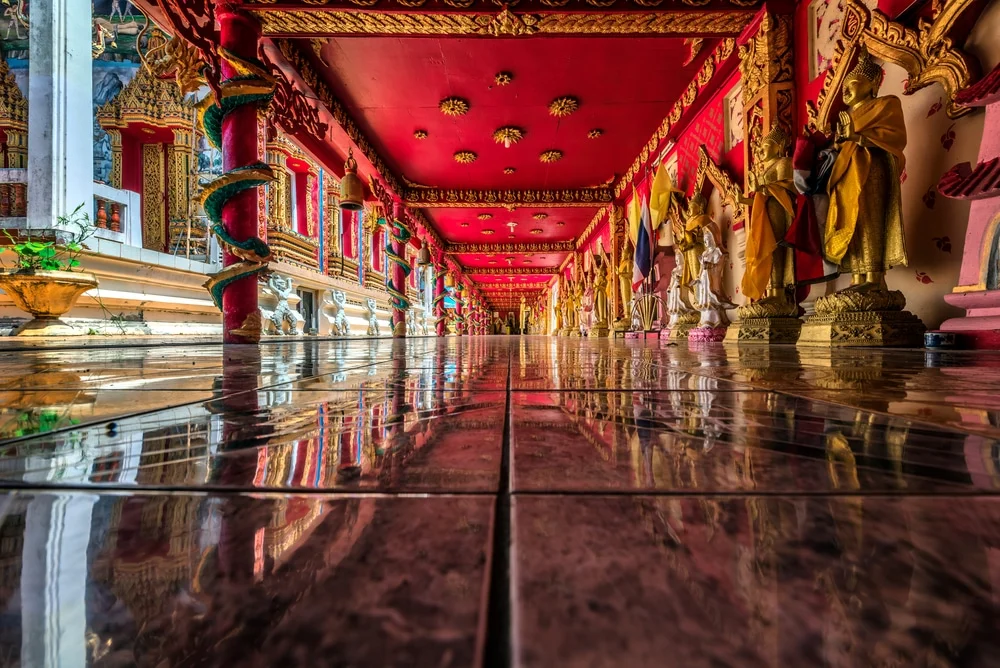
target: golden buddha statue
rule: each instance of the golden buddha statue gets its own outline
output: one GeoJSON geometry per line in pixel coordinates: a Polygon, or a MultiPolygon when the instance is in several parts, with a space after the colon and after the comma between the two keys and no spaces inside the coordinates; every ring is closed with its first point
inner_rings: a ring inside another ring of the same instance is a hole
{"type": "Polygon", "coordinates": [[[885,291],[884,273],[892,266],[908,264],[904,245],[900,189],[900,177],[904,164],[903,150],[907,140],[901,104],[896,96],[877,97],[883,74],[881,68],[871,57],[866,48],[862,46],[857,66],[847,74],[842,87],[842,97],[849,110],[840,112],[835,138],[839,151],[827,185],[830,201],[824,236],[824,251],[829,261],[839,263],[842,272],[852,274],[852,283],[848,291],[885,291]]]}
{"type": "Polygon", "coordinates": [[[745,271],[741,284],[742,293],[751,301],[763,300],[747,315],[759,317],[763,315],[797,316],[797,308],[790,294],[795,287],[794,249],[782,243],[794,217],[793,203],[795,195],[792,162],[788,156],[789,138],[783,127],[777,124],[764,136],[758,148],[758,158],[762,168],[759,176],[752,171],[747,175],[752,196],[741,198],[742,203],[750,205],[751,211],[746,230],[745,271]]]}
{"type": "Polygon", "coordinates": [[[701,272],[701,256],[705,249],[703,230],[715,228],[714,223],[706,213],[707,203],[702,193],[697,193],[689,200],[684,225],[676,239],[676,244],[683,257],[683,273],[681,279],[682,286],[689,287],[697,280],[701,272]]]}
{"type": "Polygon", "coordinates": [[[616,328],[623,329],[627,329],[631,320],[631,310],[630,305],[632,298],[631,278],[633,267],[633,254],[630,242],[626,237],[623,243],[621,258],[616,272],[618,279],[619,296],[622,314],[621,318],[616,324],[616,328]]]}
{"type": "Polygon", "coordinates": [[[609,308],[608,282],[607,269],[602,255],[595,255],[593,267],[594,271],[592,288],[594,301],[593,308],[593,316],[591,336],[607,336],[610,317],[609,308]]]}

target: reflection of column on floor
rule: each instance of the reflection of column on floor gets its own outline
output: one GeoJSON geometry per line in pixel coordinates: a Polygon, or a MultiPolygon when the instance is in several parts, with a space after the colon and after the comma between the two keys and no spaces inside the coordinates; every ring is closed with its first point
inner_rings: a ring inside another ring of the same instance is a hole
{"type": "Polygon", "coordinates": [[[36,668],[82,668],[87,665],[86,618],[87,550],[90,543],[92,512],[96,497],[90,495],[52,494],[35,498],[28,504],[22,559],[21,585],[22,633],[21,665],[36,668]]]}

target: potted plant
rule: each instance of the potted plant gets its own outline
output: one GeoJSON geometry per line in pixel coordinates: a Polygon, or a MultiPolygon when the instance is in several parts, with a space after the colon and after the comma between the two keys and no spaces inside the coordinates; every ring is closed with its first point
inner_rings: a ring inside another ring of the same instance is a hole
{"type": "Polygon", "coordinates": [[[71,327],[58,318],[71,309],[79,297],[86,291],[97,287],[98,281],[93,274],[79,270],[79,257],[84,249],[84,242],[94,234],[94,228],[81,203],[69,216],[60,216],[58,220],[58,233],[63,239],[40,241],[33,238],[29,229],[25,238],[12,236],[9,232],[4,231],[11,244],[2,250],[16,255],[15,266],[0,271],[0,286],[11,298],[17,307],[31,314],[34,319],[22,325],[13,334],[23,336],[52,336],[77,335],[85,333],[71,327]]]}

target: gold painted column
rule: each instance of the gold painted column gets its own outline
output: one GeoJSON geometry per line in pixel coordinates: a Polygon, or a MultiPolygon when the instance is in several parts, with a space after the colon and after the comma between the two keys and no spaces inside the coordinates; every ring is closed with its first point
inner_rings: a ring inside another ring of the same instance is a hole
{"type": "Polygon", "coordinates": [[[167,159],[167,211],[169,235],[168,244],[172,247],[176,240],[174,237],[183,229],[184,236],[188,235],[187,226],[190,220],[191,208],[191,177],[193,170],[192,160],[193,132],[174,129],[174,142],[166,147],[167,159]]]}
{"type": "Polygon", "coordinates": [[[142,177],[143,189],[141,206],[142,210],[142,239],[144,248],[162,252],[166,249],[165,227],[166,229],[165,212],[166,181],[164,147],[162,143],[142,145],[142,158],[143,172],[142,177]]]}

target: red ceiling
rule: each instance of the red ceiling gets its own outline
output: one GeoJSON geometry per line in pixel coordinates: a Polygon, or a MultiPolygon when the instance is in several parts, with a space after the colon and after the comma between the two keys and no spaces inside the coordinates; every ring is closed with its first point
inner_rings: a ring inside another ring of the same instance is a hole
{"type": "Polygon", "coordinates": [[[509,266],[514,268],[529,267],[559,268],[568,253],[560,252],[539,251],[530,255],[498,252],[491,255],[487,253],[463,253],[456,256],[461,265],[469,269],[470,274],[475,275],[475,268],[505,268],[509,266]],[[513,259],[510,265],[505,261],[508,257],[513,259]]]}
{"type": "Polygon", "coordinates": [[[426,213],[443,237],[452,243],[518,243],[567,241],[575,239],[584,231],[595,215],[598,208],[518,208],[511,212],[501,208],[455,208],[427,209],[426,213]],[[512,238],[507,222],[517,222],[512,238]],[[493,217],[484,221],[477,218],[481,214],[489,214],[493,217]],[[538,221],[533,217],[537,214],[547,214],[546,218],[538,221]],[[492,230],[494,234],[484,234],[482,230],[492,230]],[[542,230],[539,234],[532,234],[533,229],[542,230]]]}
{"type": "Polygon", "coordinates": [[[323,51],[329,82],[370,138],[397,171],[414,183],[445,188],[572,188],[599,185],[626,170],[699,67],[701,59],[682,67],[688,48],[680,38],[607,39],[597,38],[491,39],[350,37],[333,39],[323,51]],[[566,118],[550,117],[547,106],[554,98],[567,95],[579,98],[581,108],[566,118]],[[525,130],[525,138],[507,150],[493,141],[492,133],[503,125],[515,125],[525,130]],[[438,110],[439,101],[448,96],[461,96],[472,105],[467,115],[447,117],[438,110]],[[542,164],[537,157],[546,149],[561,149],[565,157],[554,164],[542,164]],[[461,149],[477,152],[478,160],[470,165],[457,165],[452,156],[461,149]],[[513,83],[502,87],[494,84],[494,75],[502,70],[513,74],[513,83]],[[597,127],[605,131],[603,137],[588,140],[587,132],[597,127]],[[418,140],[412,135],[417,128],[428,131],[428,139],[418,140]],[[510,176],[502,173],[509,165],[518,170],[510,176]]]}

